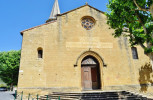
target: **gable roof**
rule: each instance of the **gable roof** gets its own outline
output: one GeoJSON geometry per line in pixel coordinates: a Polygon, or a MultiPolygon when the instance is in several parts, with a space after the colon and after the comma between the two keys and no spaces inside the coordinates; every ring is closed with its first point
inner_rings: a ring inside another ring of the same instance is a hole
{"type": "Polygon", "coordinates": [[[84,5],[74,9],[61,14],[58,14],[58,16],[60,16],[68,13],[76,10],[82,8],[86,6],[90,6],[89,7],[94,9],[104,14],[106,14],[102,11],[98,10],[98,9],[91,6],[87,4],[84,5]]]}
{"type": "Polygon", "coordinates": [[[40,25],[27,29],[20,32],[20,33],[22,36],[24,32],[30,30],[40,27],[44,25],[48,25],[49,23],[53,23],[57,21],[55,20],[53,21],[40,25]]]}
{"type": "MultiPolygon", "coordinates": [[[[84,5],[74,9],[61,14],[56,15],[59,16],[61,16],[76,10],[82,8],[86,6],[90,6],[89,7],[94,9],[104,14],[104,12],[97,9],[87,4],[84,5]]],[[[38,26],[32,27],[32,28],[21,31],[20,33],[22,36],[24,32],[30,30],[34,29],[35,28],[40,27],[44,25],[46,25],[50,23],[56,22],[56,20],[53,21],[49,22],[48,22],[44,24],[38,26]]]]}

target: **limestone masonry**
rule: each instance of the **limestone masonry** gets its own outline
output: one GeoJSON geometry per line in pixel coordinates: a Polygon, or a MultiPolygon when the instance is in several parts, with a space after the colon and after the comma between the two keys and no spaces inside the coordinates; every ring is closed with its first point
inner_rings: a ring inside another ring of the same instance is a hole
{"type": "Polygon", "coordinates": [[[138,46],[134,48],[131,48],[128,42],[128,39],[124,37],[116,38],[113,37],[112,34],[114,30],[109,28],[107,24],[107,18],[103,12],[87,4],[78,8],[62,14],[58,14],[56,19],[50,19],[45,24],[20,32],[23,36],[21,55],[18,86],[18,92],[23,91],[25,95],[29,93],[36,94],[45,94],[55,92],[72,92],[94,90],[99,90],[103,91],[112,90],[126,90],[144,93],[148,95],[153,95],[153,87],[150,81],[153,80],[151,75],[153,75],[151,68],[149,64],[149,57],[145,55],[143,49],[138,46]]]}

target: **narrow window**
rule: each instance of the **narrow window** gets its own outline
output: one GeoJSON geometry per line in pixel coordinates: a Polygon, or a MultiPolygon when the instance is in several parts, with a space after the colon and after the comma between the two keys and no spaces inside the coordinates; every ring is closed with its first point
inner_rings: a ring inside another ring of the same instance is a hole
{"type": "Polygon", "coordinates": [[[38,58],[43,58],[43,50],[42,49],[38,49],[38,58]]]}
{"type": "Polygon", "coordinates": [[[138,59],[138,57],[137,48],[135,47],[133,47],[131,48],[132,52],[133,59],[138,59]]]}

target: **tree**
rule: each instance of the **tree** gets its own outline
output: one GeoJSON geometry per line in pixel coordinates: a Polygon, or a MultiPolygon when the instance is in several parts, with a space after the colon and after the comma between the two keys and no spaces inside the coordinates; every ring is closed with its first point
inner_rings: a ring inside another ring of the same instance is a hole
{"type": "Polygon", "coordinates": [[[13,90],[13,85],[17,85],[18,79],[19,66],[20,60],[20,51],[10,51],[8,52],[0,52],[0,78],[8,85],[9,85],[11,90],[13,90]]]}
{"type": "MultiPolygon", "coordinates": [[[[153,59],[153,21],[153,0],[109,0],[109,4],[107,6],[109,10],[110,11],[106,14],[108,18],[108,19],[107,23],[109,24],[111,28],[115,29],[114,37],[120,37],[121,35],[129,38],[129,42],[131,46],[140,45],[144,50],[145,54],[149,56],[151,60],[152,63],[153,59]]],[[[152,64],[153,66],[153,63],[152,64]]]]}

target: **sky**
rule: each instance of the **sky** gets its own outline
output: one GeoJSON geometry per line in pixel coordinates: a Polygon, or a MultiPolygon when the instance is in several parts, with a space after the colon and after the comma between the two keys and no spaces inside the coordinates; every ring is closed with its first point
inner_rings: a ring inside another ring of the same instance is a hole
{"type": "MultiPolygon", "coordinates": [[[[0,52],[14,50],[20,50],[22,45],[22,37],[20,34],[20,32],[26,29],[40,25],[45,23],[45,22],[49,17],[52,9],[53,3],[54,5],[54,0],[0,0],[0,52]]],[[[60,9],[61,13],[63,13],[81,6],[88,2],[88,4],[102,11],[106,12],[107,10],[106,5],[108,2],[108,0],[58,0],[59,2],[60,9]]]]}

